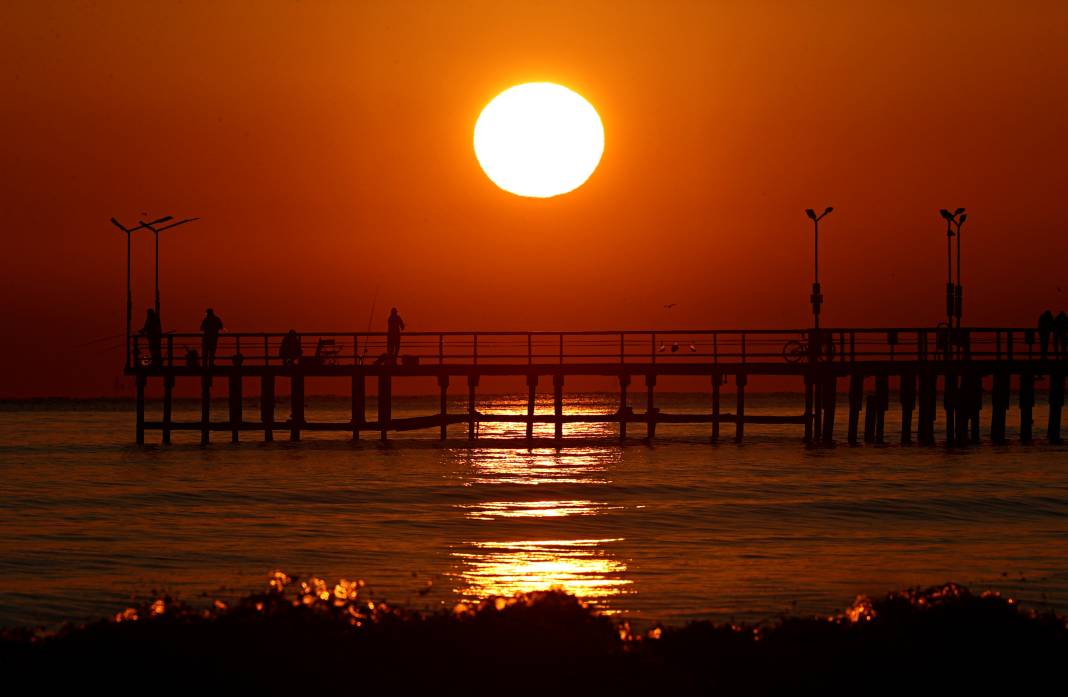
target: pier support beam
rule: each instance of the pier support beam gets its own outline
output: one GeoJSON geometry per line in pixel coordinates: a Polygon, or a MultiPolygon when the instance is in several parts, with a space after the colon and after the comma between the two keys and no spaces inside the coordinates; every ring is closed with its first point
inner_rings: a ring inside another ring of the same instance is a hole
{"type": "Polygon", "coordinates": [[[378,418],[380,434],[380,440],[385,443],[388,439],[388,435],[391,425],[392,417],[391,413],[392,407],[392,389],[391,374],[385,370],[378,375],[378,392],[377,396],[378,412],[378,418]]]}
{"type": "Polygon", "coordinates": [[[290,427],[290,441],[300,441],[301,437],[301,430],[305,420],[305,382],[304,375],[295,368],[291,378],[291,387],[290,394],[291,404],[290,427]]]}
{"type": "Polygon", "coordinates": [[[138,374],[136,378],[136,445],[144,445],[145,423],[145,392],[147,380],[146,376],[142,374],[138,374]]]}
{"type": "Polygon", "coordinates": [[[229,376],[228,385],[229,422],[231,429],[231,440],[235,443],[239,442],[240,427],[243,421],[243,383],[241,375],[235,372],[229,376]]]}
{"type": "Polygon", "coordinates": [[[211,398],[212,376],[206,372],[201,379],[201,418],[200,422],[201,438],[201,445],[207,445],[210,441],[210,418],[211,398]]]}
{"type": "Polygon", "coordinates": [[[655,374],[645,374],[645,380],[647,391],[647,407],[646,411],[647,427],[646,440],[651,443],[655,436],[657,421],[658,410],[655,406],[655,388],[657,377],[655,374]]]}
{"type": "Polygon", "coordinates": [[[900,442],[904,445],[912,444],[912,428],[913,414],[916,404],[916,376],[912,373],[904,371],[899,378],[899,400],[901,407],[901,423],[900,442]]]}
{"type": "Polygon", "coordinates": [[[554,374],[553,379],[554,422],[554,438],[559,441],[563,436],[563,392],[564,376],[561,374],[554,374]]]}
{"type": "Polygon", "coordinates": [[[351,377],[350,397],[351,399],[351,418],[352,438],[355,442],[360,440],[361,427],[366,423],[366,383],[365,376],[362,369],[356,369],[351,377]]]}
{"type": "Polygon", "coordinates": [[[983,402],[983,396],[984,392],[982,375],[978,372],[973,371],[969,377],[969,408],[970,442],[973,444],[981,444],[981,414],[983,402]]]}
{"type": "Polygon", "coordinates": [[[476,403],[476,388],[479,384],[480,377],[476,374],[472,374],[467,376],[468,392],[468,439],[473,440],[477,438],[477,428],[478,430],[476,403]]]}
{"type": "Polygon", "coordinates": [[[627,433],[628,419],[630,410],[628,403],[628,388],[631,380],[630,375],[626,374],[619,375],[620,393],[619,420],[619,437],[622,442],[627,439],[627,433]]]}
{"type": "Polygon", "coordinates": [[[858,432],[860,412],[863,406],[864,388],[864,375],[860,373],[853,373],[850,377],[850,382],[848,399],[849,409],[847,429],[847,440],[850,446],[854,446],[858,445],[858,432]]]}
{"type": "Polygon", "coordinates": [[[532,440],[534,432],[534,420],[536,409],[536,393],[539,377],[537,374],[531,373],[526,376],[526,380],[528,389],[527,410],[526,436],[527,440],[532,440]]]}
{"type": "Polygon", "coordinates": [[[1019,388],[1020,426],[1019,431],[1021,443],[1030,444],[1033,440],[1033,409],[1035,402],[1035,380],[1034,373],[1027,371],[1021,374],[1019,388]]]}
{"type": "Polygon", "coordinates": [[[823,404],[822,443],[825,447],[834,445],[834,436],[835,418],[837,398],[837,376],[831,373],[823,382],[825,383],[821,389],[823,404]]]}
{"type": "Polygon", "coordinates": [[[717,371],[713,371],[712,379],[712,425],[711,442],[716,444],[719,440],[720,434],[720,416],[721,388],[723,381],[723,375],[717,371]]]}
{"type": "Polygon", "coordinates": [[[437,377],[439,389],[439,416],[440,420],[439,429],[439,440],[443,441],[447,439],[448,415],[447,402],[448,398],[447,394],[450,380],[448,374],[442,374],[437,377]]]}
{"type": "Polygon", "coordinates": [[[974,408],[974,382],[971,371],[961,372],[957,395],[956,424],[956,446],[966,446],[970,443],[969,428],[974,408]]]}
{"type": "Polygon", "coordinates": [[[1058,444],[1062,443],[1061,434],[1061,422],[1065,391],[1065,377],[1063,368],[1059,365],[1051,371],[1048,395],[1048,416],[1047,441],[1052,444],[1058,444]]]}
{"type": "Polygon", "coordinates": [[[1007,412],[1010,400],[1010,374],[1004,370],[993,373],[992,384],[990,435],[991,441],[996,444],[1004,444],[1006,440],[1006,434],[1007,412]]]}
{"type": "Polygon", "coordinates": [[[164,383],[163,404],[162,439],[162,443],[166,445],[171,444],[171,432],[173,421],[173,390],[176,378],[172,375],[168,375],[163,378],[164,383]]]}
{"type": "Polygon", "coordinates": [[[261,377],[260,398],[260,411],[261,421],[264,431],[264,438],[265,442],[269,442],[273,441],[273,430],[275,418],[275,378],[273,374],[265,374],[261,377]]]}
{"type": "Polygon", "coordinates": [[[736,376],[736,424],[735,443],[741,443],[744,437],[745,409],[745,387],[747,383],[747,374],[739,372],[736,376]]]}

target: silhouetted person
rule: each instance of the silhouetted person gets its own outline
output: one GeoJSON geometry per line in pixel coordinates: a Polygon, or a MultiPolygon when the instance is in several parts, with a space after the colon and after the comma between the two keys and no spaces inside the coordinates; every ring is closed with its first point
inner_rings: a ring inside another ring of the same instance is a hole
{"type": "Polygon", "coordinates": [[[299,360],[303,353],[300,339],[295,330],[291,329],[283,339],[280,346],[279,355],[282,360],[283,366],[288,366],[293,364],[299,360]]]}
{"type": "Polygon", "coordinates": [[[1047,309],[1040,316],[1038,322],[1038,329],[1040,341],[1040,355],[1043,362],[1047,357],[1050,335],[1053,329],[1054,321],[1054,317],[1051,311],[1047,309]]]}
{"type": "Polygon", "coordinates": [[[161,351],[162,330],[161,323],[158,314],[151,308],[147,310],[145,323],[140,333],[147,338],[151,357],[151,363],[153,367],[158,367],[162,364],[161,351]]]}
{"type": "Polygon", "coordinates": [[[205,317],[202,322],[200,328],[203,333],[203,362],[205,367],[209,367],[213,366],[219,335],[223,328],[223,323],[219,317],[214,313],[213,309],[207,308],[205,317]]]}
{"type": "Polygon", "coordinates": [[[405,329],[405,324],[403,320],[399,315],[395,307],[392,309],[388,319],[387,344],[387,353],[391,363],[395,365],[399,356],[401,331],[405,329]]]}
{"type": "Polygon", "coordinates": [[[1068,353],[1068,315],[1062,309],[1055,318],[1053,323],[1054,337],[1054,351],[1058,360],[1064,359],[1068,353]]]}

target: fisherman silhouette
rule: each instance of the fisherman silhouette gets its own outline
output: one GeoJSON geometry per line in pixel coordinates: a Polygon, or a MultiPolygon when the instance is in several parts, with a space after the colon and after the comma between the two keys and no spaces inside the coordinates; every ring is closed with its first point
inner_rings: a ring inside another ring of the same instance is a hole
{"type": "Polygon", "coordinates": [[[280,346],[279,353],[283,366],[288,366],[293,364],[299,360],[303,353],[300,339],[295,330],[290,329],[282,341],[280,346]]]}
{"type": "Polygon", "coordinates": [[[1047,309],[1040,316],[1038,322],[1038,329],[1040,340],[1040,350],[1041,360],[1045,361],[1047,357],[1050,335],[1053,329],[1054,321],[1054,317],[1051,311],[1047,309]]]}
{"type": "Polygon", "coordinates": [[[147,337],[151,359],[151,364],[154,368],[162,365],[161,352],[162,329],[159,317],[155,310],[151,308],[147,310],[145,323],[140,333],[147,337]]]}
{"type": "Polygon", "coordinates": [[[397,308],[393,307],[391,310],[388,320],[387,343],[387,352],[390,362],[395,365],[399,356],[401,331],[405,329],[405,323],[398,313],[397,308]]]}
{"type": "Polygon", "coordinates": [[[1068,356],[1068,315],[1063,310],[1058,313],[1053,322],[1054,336],[1054,350],[1055,356],[1058,360],[1062,360],[1068,356]]]}
{"type": "Polygon", "coordinates": [[[219,317],[215,314],[212,308],[207,308],[205,317],[201,323],[200,328],[203,333],[203,362],[205,367],[209,367],[213,366],[219,334],[223,328],[223,323],[219,317]]]}

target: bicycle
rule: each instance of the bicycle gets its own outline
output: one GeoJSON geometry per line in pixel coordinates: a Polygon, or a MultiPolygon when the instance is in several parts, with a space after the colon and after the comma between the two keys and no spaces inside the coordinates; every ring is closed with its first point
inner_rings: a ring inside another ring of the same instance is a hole
{"type": "MultiPolygon", "coordinates": [[[[785,343],[782,351],[784,360],[789,363],[797,363],[811,359],[810,346],[808,340],[803,338],[799,340],[790,340],[785,343]]],[[[820,350],[816,356],[816,361],[828,362],[834,360],[835,348],[833,341],[829,335],[821,337],[821,342],[820,350]]]]}

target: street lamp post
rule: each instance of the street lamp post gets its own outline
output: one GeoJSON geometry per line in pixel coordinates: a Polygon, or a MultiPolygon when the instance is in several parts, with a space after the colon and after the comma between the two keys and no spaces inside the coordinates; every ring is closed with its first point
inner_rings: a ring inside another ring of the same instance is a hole
{"type": "Polygon", "coordinates": [[[199,218],[188,218],[159,227],[156,227],[173,219],[173,216],[165,216],[165,217],[149,222],[140,221],[140,226],[149,230],[154,234],[155,248],[155,311],[158,317],[160,314],[159,266],[159,233],[177,226],[199,220],[199,218]]]}
{"type": "Polygon", "coordinates": [[[827,207],[821,214],[817,215],[813,209],[806,209],[805,213],[814,222],[814,280],[810,297],[810,301],[812,305],[814,321],[814,328],[819,330],[819,318],[820,310],[823,300],[819,278],[819,221],[825,216],[834,210],[832,207],[827,207]]]}

